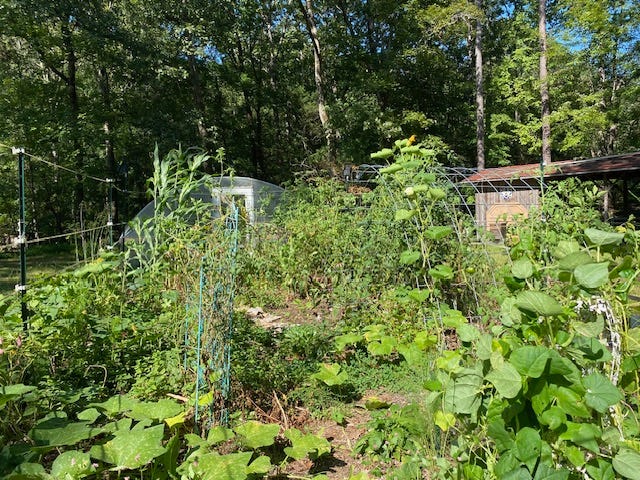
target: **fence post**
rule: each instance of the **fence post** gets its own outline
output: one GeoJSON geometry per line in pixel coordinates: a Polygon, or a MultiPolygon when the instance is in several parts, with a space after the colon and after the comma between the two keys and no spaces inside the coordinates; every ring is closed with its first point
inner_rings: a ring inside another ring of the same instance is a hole
{"type": "Polygon", "coordinates": [[[19,194],[19,211],[18,234],[18,243],[20,247],[20,283],[15,286],[16,291],[20,291],[21,301],[21,313],[23,329],[26,335],[28,328],[28,312],[25,297],[25,293],[27,288],[26,281],[26,245],[25,198],[25,187],[24,148],[18,148],[14,147],[11,152],[18,155],[18,172],[19,194]]]}
{"type": "Polygon", "coordinates": [[[113,186],[116,179],[108,178],[107,177],[106,181],[108,185],[108,218],[107,225],[109,229],[109,244],[107,248],[109,250],[113,248],[113,224],[114,226],[113,217],[113,186]]]}

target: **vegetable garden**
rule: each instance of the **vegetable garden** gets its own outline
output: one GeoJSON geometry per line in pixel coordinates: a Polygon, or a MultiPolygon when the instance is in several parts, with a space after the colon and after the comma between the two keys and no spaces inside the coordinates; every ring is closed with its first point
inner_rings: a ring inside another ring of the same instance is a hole
{"type": "Polygon", "coordinates": [[[640,430],[639,401],[640,331],[636,298],[640,256],[640,236],[631,222],[614,229],[599,220],[599,192],[591,183],[565,182],[545,190],[540,206],[510,226],[504,245],[480,230],[465,209],[470,193],[445,178],[437,160],[444,152],[404,140],[372,156],[388,164],[373,190],[352,194],[339,182],[315,178],[291,184],[273,223],[254,226],[238,221],[233,207],[213,219],[207,207],[188,195],[207,182],[198,172],[207,155],[177,152],[156,159],[150,187],[157,206],[152,229],[139,224],[138,238],[122,252],[110,251],[80,268],[33,284],[25,294],[30,314],[28,333],[23,331],[19,301],[12,296],[0,297],[0,478],[17,479],[135,478],[226,479],[290,478],[409,479],[640,479],[640,430]],[[284,315],[295,310],[297,320],[274,330],[258,325],[243,311],[255,306],[284,315]],[[345,430],[357,418],[366,423],[360,435],[340,450],[318,425],[345,430]],[[167,202],[177,202],[169,215],[160,214],[167,202]]]}

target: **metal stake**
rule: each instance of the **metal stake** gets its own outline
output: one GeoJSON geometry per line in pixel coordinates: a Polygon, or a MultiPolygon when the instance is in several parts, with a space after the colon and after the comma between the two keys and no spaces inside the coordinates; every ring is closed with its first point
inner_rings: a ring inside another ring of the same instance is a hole
{"type": "Polygon", "coordinates": [[[26,281],[26,238],[25,205],[25,189],[24,148],[12,148],[12,153],[18,155],[18,172],[19,194],[19,211],[18,234],[18,243],[20,246],[20,283],[14,288],[19,291],[21,296],[21,314],[23,329],[26,335],[28,328],[28,312],[25,297],[25,293],[27,288],[26,281]]]}

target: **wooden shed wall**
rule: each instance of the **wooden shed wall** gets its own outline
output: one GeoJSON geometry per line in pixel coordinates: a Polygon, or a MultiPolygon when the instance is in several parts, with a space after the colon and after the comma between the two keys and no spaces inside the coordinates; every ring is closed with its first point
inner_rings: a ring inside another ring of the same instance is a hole
{"type": "Polygon", "coordinates": [[[531,206],[538,206],[540,193],[538,190],[510,190],[506,189],[502,191],[482,192],[475,194],[476,210],[476,222],[478,226],[482,226],[499,238],[503,237],[507,225],[513,222],[514,217],[521,215],[526,217],[531,206]]]}

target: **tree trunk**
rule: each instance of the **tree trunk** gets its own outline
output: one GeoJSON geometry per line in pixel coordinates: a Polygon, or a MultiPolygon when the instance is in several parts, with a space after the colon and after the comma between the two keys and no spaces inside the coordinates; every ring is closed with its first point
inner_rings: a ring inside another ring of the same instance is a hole
{"type": "MultiPolygon", "coordinates": [[[[75,167],[78,172],[82,172],[84,166],[82,146],[79,129],[79,117],[80,113],[76,79],[77,65],[77,60],[73,44],[72,33],[69,27],[69,19],[62,19],[61,30],[66,62],[66,73],[65,77],[70,110],[70,120],[72,136],[72,142],[74,149],[73,155],[75,158],[75,167]]],[[[79,173],[76,177],[75,202],[76,212],[80,212],[80,206],[84,199],[83,177],[79,173]]]]}
{"type": "MultiPolygon", "coordinates": [[[[103,66],[99,70],[99,82],[102,99],[105,112],[103,124],[103,130],[105,137],[104,143],[105,157],[105,165],[108,176],[115,181],[117,174],[117,170],[115,154],[112,135],[112,125],[111,121],[113,114],[111,104],[111,94],[109,76],[107,68],[103,66]]],[[[113,197],[114,204],[112,214],[112,221],[119,224],[119,199],[117,194],[117,190],[113,191],[114,199],[113,197]]]]}
{"type": "Polygon", "coordinates": [[[539,0],[539,23],[538,28],[539,32],[540,54],[540,67],[539,71],[540,81],[541,105],[542,141],[542,164],[547,165],[551,163],[551,140],[550,117],[550,104],[548,84],[547,57],[547,43],[546,20],[546,0],[539,0]]]}
{"type": "Polygon", "coordinates": [[[328,161],[332,165],[336,162],[336,156],[335,133],[331,127],[329,115],[326,108],[325,83],[323,65],[322,52],[318,36],[317,29],[314,18],[312,0],[299,0],[299,6],[304,18],[308,33],[312,42],[314,54],[314,77],[316,86],[319,117],[324,131],[328,149],[328,161]]]}
{"type": "MultiPolygon", "coordinates": [[[[483,19],[478,19],[476,23],[475,48],[475,71],[476,93],[476,136],[477,158],[477,169],[482,171],[485,167],[485,112],[484,99],[483,76],[483,57],[482,53],[483,19]]],[[[480,11],[483,11],[483,0],[476,0],[476,5],[480,11]]]]}
{"type": "Polygon", "coordinates": [[[207,149],[209,146],[209,135],[205,124],[206,114],[206,105],[204,99],[204,90],[201,77],[196,60],[195,55],[188,55],[189,74],[189,78],[191,82],[194,104],[198,113],[198,117],[196,121],[198,134],[202,148],[207,149]]]}

